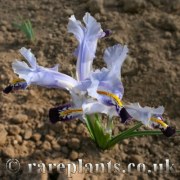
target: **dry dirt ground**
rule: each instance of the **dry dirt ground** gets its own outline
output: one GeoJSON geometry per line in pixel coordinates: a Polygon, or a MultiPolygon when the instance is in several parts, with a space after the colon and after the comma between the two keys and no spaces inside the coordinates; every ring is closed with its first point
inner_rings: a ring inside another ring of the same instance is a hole
{"type": "MultiPolygon", "coordinates": [[[[77,44],[73,36],[67,33],[67,29],[68,17],[73,14],[80,20],[86,12],[90,12],[102,25],[103,29],[111,29],[113,33],[110,37],[101,40],[98,45],[94,67],[103,67],[102,55],[106,47],[119,43],[127,44],[130,50],[129,56],[123,65],[122,75],[122,79],[125,89],[124,100],[128,102],[139,102],[143,105],[154,106],[163,105],[165,108],[165,117],[167,122],[179,129],[180,129],[180,90],[179,92],[180,78],[180,0],[130,0],[108,1],[108,0],[96,2],[92,0],[75,0],[71,1],[63,0],[30,0],[32,1],[22,0],[16,1],[12,0],[0,1],[0,87],[1,91],[10,81],[16,77],[11,68],[11,63],[17,58],[22,59],[18,52],[21,47],[31,48],[33,52],[36,56],[40,65],[50,67],[58,63],[60,64],[60,71],[70,75],[74,73],[76,60],[72,54],[77,44]],[[20,15],[31,20],[36,33],[36,42],[33,44],[29,44],[22,33],[15,29],[11,24],[17,19],[18,15],[20,15]]],[[[92,174],[86,173],[73,175],[73,179],[86,179],[90,180],[103,179],[129,179],[133,180],[140,179],[177,179],[180,175],[180,136],[177,135],[171,138],[167,138],[163,136],[136,138],[126,140],[115,146],[112,150],[102,151],[97,148],[91,141],[84,124],[78,120],[65,123],[50,124],[48,117],[48,109],[54,106],[68,102],[70,98],[69,94],[65,91],[54,89],[49,89],[33,86],[18,94],[0,95],[0,116],[0,179],[17,179],[28,180],[49,179],[56,180],[67,179],[67,173],[60,173],[42,174],[34,173],[28,174],[25,167],[30,163],[34,162],[55,163],[68,163],[72,162],[76,163],[78,158],[83,160],[84,163],[106,163],[110,161],[113,163],[121,163],[122,167],[126,167],[129,162],[140,163],[145,163],[149,166],[155,163],[164,163],[167,158],[175,166],[176,172],[168,174],[166,173],[150,173],[152,174],[134,172],[130,173],[96,173],[92,174]],[[19,160],[22,166],[20,171],[16,174],[8,172],[5,167],[5,162],[11,158],[15,158],[19,160]]],[[[116,120],[114,133],[117,133],[125,127],[116,120]]]]}

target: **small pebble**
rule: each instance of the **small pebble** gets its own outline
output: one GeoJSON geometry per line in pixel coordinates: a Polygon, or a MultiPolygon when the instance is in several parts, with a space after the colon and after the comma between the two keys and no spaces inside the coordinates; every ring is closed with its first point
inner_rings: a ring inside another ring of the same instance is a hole
{"type": "Polygon", "coordinates": [[[68,154],[69,153],[69,149],[65,146],[64,145],[61,149],[61,150],[64,154],[68,154]]]}
{"type": "Polygon", "coordinates": [[[4,145],[6,143],[7,135],[7,131],[5,129],[4,125],[0,125],[0,145],[4,145]]]}
{"type": "Polygon", "coordinates": [[[29,130],[26,130],[24,135],[24,139],[30,139],[32,136],[32,129],[27,129],[29,130]]]}
{"type": "Polygon", "coordinates": [[[68,142],[68,146],[71,148],[76,150],[80,148],[80,140],[77,138],[73,138],[68,142]]]}
{"type": "Polygon", "coordinates": [[[73,150],[70,154],[69,158],[70,156],[70,160],[72,160],[73,161],[78,159],[78,153],[77,152],[73,150]]]}
{"type": "Polygon", "coordinates": [[[20,127],[16,125],[9,125],[9,129],[8,130],[10,135],[16,135],[20,133],[21,131],[20,127]]]}
{"type": "Polygon", "coordinates": [[[34,133],[32,137],[35,141],[39,141],[41,138],[41,134],[37,133],[34,133]]]}

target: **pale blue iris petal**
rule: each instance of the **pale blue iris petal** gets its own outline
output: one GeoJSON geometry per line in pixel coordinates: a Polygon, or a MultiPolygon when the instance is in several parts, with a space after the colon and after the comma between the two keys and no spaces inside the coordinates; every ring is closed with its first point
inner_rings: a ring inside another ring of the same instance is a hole
{"type": "Polygon", "coordinates": [[[88,94],[92,97],[96,98],[97,99],[101,102],[107,105],[112,106],[110,105],[115,105],[115,102],[110,97],[98,94],[96,90],[108,92],[116,95],[121,99],[122,99],[124,91],[123,85],[122,84],[118,77],[114,76],[115,77],[110,77],[109,74],[110,71],[108,69],[104,68],[100,71],[101,70],[97,70],[91,74],[90,78],[91,80],[91,85],[87,88],[88,94]]]}
{"type": "Polygon", "coordinates": [[[125,46],[119,45],[121,44],[116,44],[118,45],[115,45],[106,49],[104,55],[104,61],[106,62],[107,66],[107,67],[111,72],[111,74],[116,76],[119,77],[121,76],[121,67],[127,55],[128,51],[128,49],[126,45],[125,46]]]}
{"type": "Polygon", "coordinates": [[[83,30],[84,28],[81,23],[80,21],[76,20],[75,16],[73,14],[69,19],[68,28],[68,32],[73,33],[75,37],[76,37],[79,42],[83,42],[82,41],[84,37],[84,30],[83,30]]]}
{"type": "Polygon", "coordinates": [[[57,72],[58,68],[57,64],[55,67],[51,68],[46,68],[39,66],[36,64],[33,66],[37,68],[32,68],[28,66],[25,62],[21,62],[16,60],[12,65],[13,68],[15,73],[19,75],[19,77],[25,80],[27,80],[26,81],[28,85],[33,84],[34,84],[46,87],[63,88],[68,90],[72,88],[77,85],[77,81],[71,77],[65,74],[57,72]]]}
{"type": "Polygon", "coordinates": [[[162,106],[157,107],[159,108],[154,108],[146,106],[143,108],[148,111],[151,111],[153,113],[151,114],[162,115],[164,112],[164,107],[162,106]]]}
{"type": "Polygon", "coordinates": [[[116,95],[121,99],[123,98],[124,90],[124,88],[121,81],[118,81],[120,80],[115,78],[111,81],[105,80],[106,81],[101,81],[99,85],[99,89],[98,87],[99,90],[103,90],[111,93],[116,95]]]}
{"type": "Polygon", "coordinates": [[[86,92],[84,92],[79,89],[76,88],[78,87],[75,87],[71,89],[70,92],[74,108],[81,108],[83,103],[87,101],[87,97],[85,97],[86,92]]]}
{"type": "Polygon", "coordinates": [[[27,49],[23,47],[18,51],[22,54],[22,55],[28,62],[32,68],[36,68],[36,59],[34,55],[34,54],[31,53],[31,49],[27,49]]]}
{"type": "Polygon", "coordinates": [[[153,128],[153,126],[154,122],[150,121],[151,117],[154,116],[158,115],[161,116],[163,114],[164,110],[165,109],[161,106],[160,106],[157,108],[146,107],[142,107],[138,104],[140,103],[132,103],[128,105],[125,105],[125,107],[127,111],[132,117],[133,118],[137,120],[142,122],[145,125],[149,127],[153,128]]]}
{"type": "Polygon", "coordinates": [[[20,78],[24,79],[24,81],[25,79],[28,85],[31,83],[29,83],[31,78],[31,76],[28,76],[32,71],[30,67],[24,62],[23,62],[16,60],[16,61],[12,63],[12,67],[14,71],[14,73],[18,74],[20,78]]]}
{"type": "Polygon", "coordinates": [[[82,105],[83,113],[86,114],[102,113],[103,113],[111,117],[116,116],[118,116],[117,112],[114,106],[113,107],[107,106],[101,103],[96,101],[91,101],[93,102],[85,103],[82,105]]]}
{"type": "Polygon", "coordinates": [[[97,22],[95,18],[90,15],[90,13],[86,13],[84,17],[83,16],[83,20],[86,26],[86,37],[88,37],[88,40],[92,41],[93,40],[97,40],[97,38],[101,38],[101,37],[105,36],[105,34],[101,28],[101,24],[97,22]]]}
{"type": "Polygon", "coordinates": [[[82,81],[78,82],[78,83],[76,87],[78,89],[82,91],[85,91],[86,92],[88,88],[89,88],[91,84],[91,80],[89,79],[90,78],[86,79],[82,81]]]}
{"type": "Polygon", "coordinates": [[[13,70],[14,68],[15,74],[16,72],[23,73],[24,73],[28,71],[31,71],[31,69],[27,64],[27,63],[21,61],[15,60],[12,64],[13,70]]]}
{"type": "Polygon", "coordinates": [[[50,69],[54,71],[58,72],[59,64],[57,64],[53,67],[48,69],[50,69]]]}
{"type": "Polygon", "coordinates": [[[88,78],[90,73],[92,69],[92,63],[95,56],[93,52],[94,51],[89,50],[89,49],[88,45],[89,46],[87,42],[83,41],[81,45],[79,46],[77,52],[76,50],[77,56],[76,73],[77,79],[78,81],[82,81],[87,78],[88,78]]]}
{"type": "Polygon", "coordinates": [[[78,22],[75,18],[74,15],[70,17],[68,27],[68,32],[69,32],[73,33],[79,42],[78,48],[76,49],[75,54],[77,58],[76,72],[77,78],[78,81],[82,81],[87,78],[88,78],[91,72],[92,68],[92,63],[95,56],[96,46],[97,48],[97,43],[98,39],[104,36],[105,34],[101,28],[101,25],[88,13],[86,13],[83,19],[86,26],[87,27],[82,26],[82,25],[79,20],[78,22]]]}
{"type": "Polygon", "coordinates": [[[61,88],[69,90],[75,86],[76,86],[77,83],[78,82],[69,76],[62,73],[57,72],[50,70],[47,68],[42,68],[44,69],[38,68],[38,71],[32,73],[28,75],[31,76],[31,84],[34,84],[46,87],[59,88],[61,88]]]}

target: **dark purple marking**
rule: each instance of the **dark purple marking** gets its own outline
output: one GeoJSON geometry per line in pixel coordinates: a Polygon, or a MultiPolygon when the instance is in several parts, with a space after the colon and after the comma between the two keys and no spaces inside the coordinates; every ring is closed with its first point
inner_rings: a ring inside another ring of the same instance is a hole
{"type": "Polygon", "coordinates": [[[49,114],[50,122],[54,124],[59,121],[59,113],[58,108],[52,108],[49,110],[49,114]]]}
{"type": "Polygon", "coordinates": [[[11,92],[13,90],[13,86],[11,85],[7,86],[7,87],[3,89],[3,93],[7,94],[11,92]]]}
{"type": "Polygon", "coordinates": [[[72,108],[72,104],[64,104],[66,105],[57,106],[59,107],[52,108],[49,110],[49,114],[50,122],[54,124],[59,121],[68,121],[72,120],[81,116],[81,114],[76,114],[61,116],[60,113],[61,112],[65,111],[72,108]]]}
{"type": "Polygon", "coordinates": [[[3,92],[6,94],[10,93],[15,91],[22,90],[26,89],[27,85],[26,81],[21,81],[23,82],[16,82],[18,83],[8,85],[4,90],[3,88],[3,92]]]}
{"type": "Polygon", "coordinates": [[[15,91],[22,90],[26,89],[27,85],[26,81],[22,81],[24,82],[19,82],[15,84],[14,83],[13,90],[15,91]]]}
{"type": "Polygon", "coordinates": [[[112,33],[113,32],[109,29],[105,29],[107,30],[104,30],[105,36],[103,37],[109,37],[112,33]]]}
{"type": "Polygon", "coordinates": [[[132,119],[132,118],[124,107],[122,108],[121,109],[119,115],[121,118],[121,122],[123,123],[127,122],[127,121],[132,119]]]}
{"type": "Polygon", "coordinates": [[[166,137],[170,137],[175,134],[176,130],[174,127],[171,127],[169,126],[165,129],[161,128],[161,130],[166,137]]]}

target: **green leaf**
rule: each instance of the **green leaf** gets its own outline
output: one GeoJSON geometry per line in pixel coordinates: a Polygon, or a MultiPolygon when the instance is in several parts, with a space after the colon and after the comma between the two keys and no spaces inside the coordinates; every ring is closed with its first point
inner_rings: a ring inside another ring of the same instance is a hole
{"type": "Polygon", "coordinates": [[[35,36],[32,25],[30,21],[31,20],[25,20],[23,21],[21,17],[21,22],[19,23],[13,23],[13,26],[17,28],[23,32],[28,40],[33,41],[35,38],[35,36]]]}
{"type": "Polygon", "coordinates": [[[90,134],[91,138],[95,141],[95,138],[93,132],[93,128],[91,122],[90,116],[88,115],[86,115],[85,119],[86,125],[90,134]]]}
{"type": "Polygon", "coordinates": [[[113,146],[120,141],[124,139],[125,136],[126,138],[129,137],[130,134],[135,130],[141,127],[142,125],[142,123],[139,123],[133,127],[129,129],[124,131],[118,135],[112,138],[109,142],[107,146],[107,148],[109,148],[113,146]]]}
{"type": "MultiPolygon", "coordinates": [[[[124,139],[132,137],[144,136],[157,135],[163,135],[162,131],[146,130],[148,131],[140,131],[134,132],[127,137],[124,137],[124,139]]],[[[176,130],[176,133],[179,134],[180,132],[180,130],[176,130]]]]}
{"type": "Polygon", "coordinates": [[[92,116],[94,115],[89,116],[88,114],[86,117],[86,121],[87,127],[90,133],[92,139],[95,141],[96,145],[102,149],[106,149],[106,146],[111,137],[110,136],[109,134],[104,132],[104,129],[100,120],[100,116],[99,118],[97,114],[96,115],[92,116]]]}
{"type": "MultiPolygon", "coordinates": [[[[136,137],[146,136],[153,135],[160,135],[164,134],[160,131],[153,131],[149,130],[145,131],[135,131],[142,126],[142,123],[139,123],[134,126],[131,128],[122,132],[122,133],[112,138],[110,134],[105,132],[103,124],[101,120],[101,117],[97,115],[99,114],[95,114],[93,115],[86,115],[85,121],[89,132],[91,137],[98,147],[104,150],[107,149],[111,148],[113,146],[117,143],[127,138],[136,137]]],[[[179,134],[180,132],[180,130],[177,130],[176,133],[179,134]]]]}
{"type": "Polygon", "coordinates": [[[124,136],[124,139],[132,137],[143,136],[156,135],[162,135],[164,134],[160,131],[152,131],[149,130],[145,131],[141,131],[133,132],[129,135],[128,136],[124,136]]]}
{"type": "Polygon", "coordinates": [[[94,131],[94,135],[97,143],[99,147],[103,149],[106,145],[107,143],[107,139],[104,133],[104,130],[99,120],[99,118],[95,117],[94,123],[93,125],[94,131]]]}

